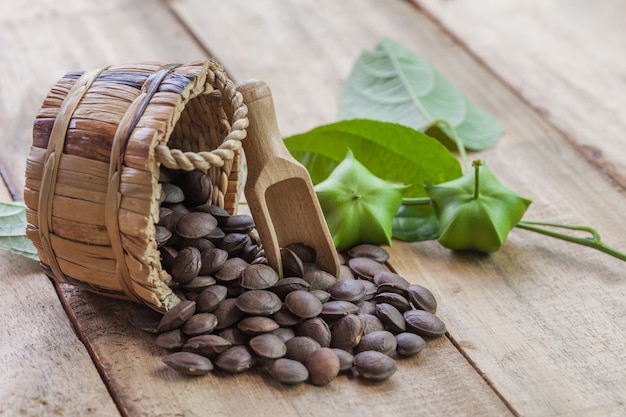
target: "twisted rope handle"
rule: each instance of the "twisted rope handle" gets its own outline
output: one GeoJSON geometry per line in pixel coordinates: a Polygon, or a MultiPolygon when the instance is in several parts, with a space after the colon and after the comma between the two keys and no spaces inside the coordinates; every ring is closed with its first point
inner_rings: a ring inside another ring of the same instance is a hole
{"type": "Polygon", "coordinates": [[[232,161],[237,153],[242,147],[241,141],[246,137],[246,130],[248,126],[247,107],[244,103],[242,95],[238,92],[235,85],[222,70],[216,69],[208,69],[214,73],[216,87],[228,101],[233,112],[230,132],[217,149],[211,151],[191,152],[184,152],[178,149],[171,149],[165,145],[156,146],[155,151],[157,160],[166,167],[172,169],[181,169],[185,171],[190,171],[198,169],[205,172],[212,167],[222,167],[226,161],[232,161]]]}

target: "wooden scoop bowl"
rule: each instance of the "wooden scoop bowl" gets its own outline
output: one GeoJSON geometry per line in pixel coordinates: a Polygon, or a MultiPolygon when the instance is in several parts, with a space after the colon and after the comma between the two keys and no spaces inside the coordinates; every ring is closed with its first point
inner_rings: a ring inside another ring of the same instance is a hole
{"type": "Polygon", "coordinates": [[[311,179],[306,168],[293,158],[287,149],[279,132],[274,105],[270,89],[264,81],[250,80],[238,85],[238,89],[241,93],[248,108],[249,127],[247,129],[247,136],[242,142],[247,162],[247,178],[244,191],[262,243],[268,263],[283,276],[283,267],[280,249],[291,243],[302,243],[311,247],[316,251],[316,264],[335,276],[339,276],[339,265],[338,256],[314,190],[311,179]]]}

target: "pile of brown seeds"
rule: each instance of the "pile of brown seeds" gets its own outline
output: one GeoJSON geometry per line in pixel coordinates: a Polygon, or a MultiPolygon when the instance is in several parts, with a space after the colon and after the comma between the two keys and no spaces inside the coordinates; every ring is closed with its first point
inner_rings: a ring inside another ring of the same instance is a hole
{"type": "Polygon", "coordinates": [[[380,381],[391,377],[397,370],[396,357],[416,355],[426,346],[425,338],[441,337],[446,331],[445,325],[435,314],[437,304],[433,294],[423,286],[412,284],[386,266],[389,255],[383,248],[365,243],[340,254],[341,272],[337,278],[315,265],[315,253],[310,247],[297,243],[282,248],[284,279],[267,264],[251,217],[246,215],[229,215],[219,208],[202,203],[202,199],[186,197],[208,187],[184,184],[193,181],[205,182],[201,175],[193,173],[173,176],[177,180],[166,183],[158,228],[163,267],[173,276],[173,287],[183,301],[163,315],[136,315],[132,323],[145,330],[158,333],[155,344],[173,352],[162,359],[165,364],[187,375],[205,375],[215,368],[230,373],[241,373],[258,364],[282,384],[294,384],[307,381],[316,385],[327,385],[341,372],[351,372],[370,380],[380,381]]]}

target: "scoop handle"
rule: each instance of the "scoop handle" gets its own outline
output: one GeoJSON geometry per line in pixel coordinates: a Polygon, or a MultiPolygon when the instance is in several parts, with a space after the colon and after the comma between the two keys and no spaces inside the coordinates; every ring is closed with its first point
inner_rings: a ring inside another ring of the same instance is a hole
{"type": "Polygon", "coordinates": [[[339,263],[336,251],[313,187],[308,171],[288,151],[279,132],[274,105],[270,89],[263,81],[251,80],[238,85],[238,89],[242,95],[247,106],[249,123],[248,135],[242,142],[248,165],[248,175],[245,187],[245,194],[259,234],[268,263],[282,275],[282,262],[279,245],[300,242],[310,244],[316,251],[316,264],[337,277],[339,273],[339,263]]]}
{"type": "Polygon", "coordinates": [[[248,130],[249,140],[243,139],[242,143],[248,162],[248,178],[258,178],[274,158],[278,158],[296,161],[285,146],[279,131],[275,109],[271,91],[268,85],[263,80],[251,79],[238,84],[237,88],[241,93],[248,108],[248,116],[250,123],[248,130]]]}

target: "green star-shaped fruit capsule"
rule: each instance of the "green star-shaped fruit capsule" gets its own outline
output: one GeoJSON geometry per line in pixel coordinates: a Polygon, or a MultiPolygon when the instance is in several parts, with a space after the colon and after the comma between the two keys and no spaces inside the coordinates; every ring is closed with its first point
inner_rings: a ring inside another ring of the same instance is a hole
{"type": "Polygon", "coordinates": [[[348,150],[347,156],[333,171],[328,178],[315,186],[315,190],[335,245],[338,250],[349,248],[361,243],[368,243],[380,245],[391,245],[392,227],[392,220],[402,201],[403,193],[407,186],[387,181],[380,178],[371,173],[366,167],[356,160],[352,152],[348,150]]]}
{"type": "Polygon", "coordinates": [[[441,233],[438,241],[445,247],[455,250],[475,250],[488,253],[496,251],[503,245],[509,232],[521,219],[531,202],[502,185],[483,162],[479,160],[473,162],[474,170],[457,179],[442,184],[427,186],[426,190],[431,200],[435,214],[439,220],[441,233]]]}

